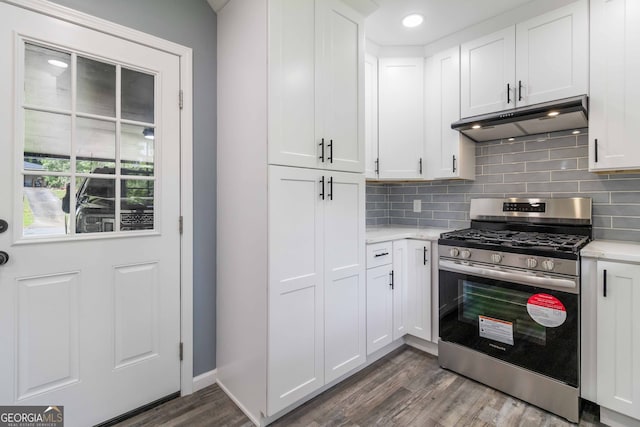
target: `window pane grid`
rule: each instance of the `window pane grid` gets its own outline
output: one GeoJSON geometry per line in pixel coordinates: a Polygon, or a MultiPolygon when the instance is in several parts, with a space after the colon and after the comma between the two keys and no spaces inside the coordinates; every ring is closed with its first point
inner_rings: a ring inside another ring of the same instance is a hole
{"type": "MultiPolygon", "coordinates": [[[[54,234],[34,228],[37,222],[25,215],[23,222],[24,235],[78,235],[85,233],[153,230],[155,226],[154,210],[157,203],[155,179],[156,79],[153,74],[123,67],[118,64],[54,49],[57,55],[66,58],[67,65],[64,78],[67,85],[60,90],[59,79],[51,78],[30,83],[36,89],[49,85],[47,102],[37,103],[37,90],[24,94],[22,103],[25,120],[25,137],[31,132],[33,143],[28,146],[25,139],[24,163],[21,173],[25,188],[23,202],[32,215],[39,207],[31,208],[30,203],[37,205],[37,196],[46,193],[51,203],[60,205],[65,214],[64,230],[61,234],[59,226],[54,234]],[[58,125],[65,137],[54,138],[44,131],[49,123],[65,116],[70,125],[58,125]],[[59,101],[60,93],[69,98],[67,103],[59,101]],[[37,120],[46,116],[48,120],[37,120]],[[48,192],[56,196],[52,199],[48,192]],[[126,84],[122,81],[125,74],[126,84]]],[[[52,49],[25,42],[25,49],[38,51],[39,68],[25,73],[25,81],[48,70],[42,61],[52,49]]]]}

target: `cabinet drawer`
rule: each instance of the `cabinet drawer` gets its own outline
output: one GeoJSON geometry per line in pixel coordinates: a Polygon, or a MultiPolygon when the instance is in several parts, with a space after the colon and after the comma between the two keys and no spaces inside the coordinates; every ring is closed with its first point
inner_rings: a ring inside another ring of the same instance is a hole
{"type": "Polygon", "coordinates": [[[385,242],[367,245],[367,252],[366,267],[367,269],[383,265],[390,264],[392,261],[392,251],[393,245],[391,241],[387,241],[389,242],[385,242]]]}

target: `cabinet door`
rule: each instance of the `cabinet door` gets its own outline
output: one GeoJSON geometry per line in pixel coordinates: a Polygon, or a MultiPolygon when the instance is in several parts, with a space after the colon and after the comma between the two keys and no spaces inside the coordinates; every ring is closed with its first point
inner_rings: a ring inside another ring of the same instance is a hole
{"type": "Polygon", "coordinates": [[[408,302],[407,285],[408,280],[407,276],[408,268],[408,239],[398,240],[393,242],[393,333],[393,340],[399,339],[407,333],[408,325],[408,311],[407,306],[408,302]]]}
{"type": "Polygon", "coordinates": [[[597,340],[597,403],[607,408],[635,418],[640,418],[640,265],[636,265],[598,261],[597,340]],[[604,286],[606,276],[606,297],[604,286]]]}
{"type": "MultiPolygon", "coordinates": [[[[324,385],[324,332],[323,222],[323,215],[319,171],[297,168],[269,166],[269,240],[268,379],[267,403],[269,416],[273,414],[324,385]]],[[[254,260],[247,260],[249,266],[254,260]]]]}
{"type": "Polygon", "coordinates": [[[327,383],[337,378],[365,362],[366,356],[366,334],[365,261],[365,184],[363,175],[337,172],[327,172],[328,180],[326,188],[327,197],[324,203],[324,215],[325,303],[325,379],[327,383]]]}
{"type": "Polygon", "coordinates": [[[323,55],[321,65],[318,71],[322,80],[322,89],[319,95],[323,98],[320,120],[323,126],[320,137],[325,139],[327,160],[322,167],[333,170],[356,172],[364,172],[365,143],[364,134],[364,29],[363,18],[339,0],[318,0],[320,21],[318,25],[322,30],[323,55]]]}
{"type": "Polygon", "coordinates": [[[368,179],[378,179],[378,170],[377,166],[378,160],[378,58],[367,54],[365,58],[364,68],[365,92],[365,177],[368,179]]]}
{"type": "Polygon", "coordinates": [[[379,58],[379,178],[384,179],[420,179],[424,170],[423,159],[423,143],[424,125],[423,102],[424,60],[420,58],[379,58]]]}
{"type": "Polygon", "coordinates": [[[430,241],[408,240],[407,294],[408,306],[408,317],[409,325],[407,333],[426,340],[431,340],[431,276],[430,245],[430,241]]]}
{"type": "Polygon", "coordinates": [[[591,4],[591,52],[590,56],[589,167],[590,171],[640,169],[640,146],[637,142],[637,126],[640,121],[640,86],[637,82],[640,71],[640,3],[632,0],[592,0],[591,4]]]}
{"type": "Polygon", "coordinates": [[[380,266],[366,270],[366,291],[367,355],[376,351],[391,343],[393,339],[393,322],[394,304],[392,282],[393,266],[390,264],[380,266]]]}
{"type": "Polygon", "coordinates": [[[514,91],[515,73],[515,27],[511,26],[502,30],[461,45],[461,85],[460,89],[461,113],[462,118],[499,111],[515,107],[514,91]]]}
{"type": "Polygon", "coordinates": [[[452,178],[475,179],[475,146],[473,142],[456,130],[451,129],[451,123],[460,119],[460,51],[458,46],[425,59],[425,153],[429,153],[427,160],[427,177],[434,179],[447,179],[452,178]]]}
{"type": "Polygon", "coordinates": [[[581,0],[516,25],[516,105],[521,106],[539,103],[584,94],[588,92],[588,51],[589,47],[588,36],[588,7],[587,0],[581,0]]]}
{"type": "Polygon", "coordinates": [[[269,5],[269,90],[268,94],[269,118],[269,138],[268,147],[270,164],[297,166],[314,168],[320,164],[320,137],[315,137],[321,133],[320,123],[316,123],[316,115],[319,108],[319,78],[316,72],[316,64],[320,59],[321,45],[315,23],[316,9],[315,0],[270,0],[269,5]]]}

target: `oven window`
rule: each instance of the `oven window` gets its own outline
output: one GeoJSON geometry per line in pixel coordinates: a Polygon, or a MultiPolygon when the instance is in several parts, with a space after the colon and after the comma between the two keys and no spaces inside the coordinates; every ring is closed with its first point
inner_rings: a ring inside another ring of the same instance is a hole
{"type": "Polygon", "coordinates": [[[439,270],[439,328],[441,340],[454,343],[578,387],[579,357],[578,337],[579,333],[579,295],[459,273],[439,270]],[[532,304],[544,303],[545,299],[558,305],[548,307],[536,306],[531,309],[532,304]],[[550,317],[544,318],[546,312],[550,317]]]}
{"type": "Polygon", "coordinates": [[[528,341],[541,345],[546,344],[546,328],[532,319],[526,308],[527,302],[531,294],[527,292],[490,285],[485,285],[468,280],[462,280],[462,305],[459,311],[459,320],[478,326],[481,335],[485,331],[485,337],[501,338],[501,330],[507,335],[509,328],[515,334],[528,341]],[[486,324],[483,332],[479,322],[486,324]]]}

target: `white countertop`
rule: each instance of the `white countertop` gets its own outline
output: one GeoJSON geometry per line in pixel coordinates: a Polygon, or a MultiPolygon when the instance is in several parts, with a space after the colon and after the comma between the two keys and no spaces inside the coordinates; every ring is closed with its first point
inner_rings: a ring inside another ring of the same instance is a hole
{"type": "Polygon", "coordinates": [[[640,243],[621,241],[595,240],[586,245],[581,251],[581,256],[589,258],[604,259],[616,261],[631,262],[640,263],[640,243]]]}
{"type": "Polygon", "coordinates": [[[366,232],[366,243],[368,244],[401,239],[413,239],[437,241],[442,233],[454,230],[449,229],[426,227],[404,226],[393,225],[391,226],[367,227],[366,232]]]}

